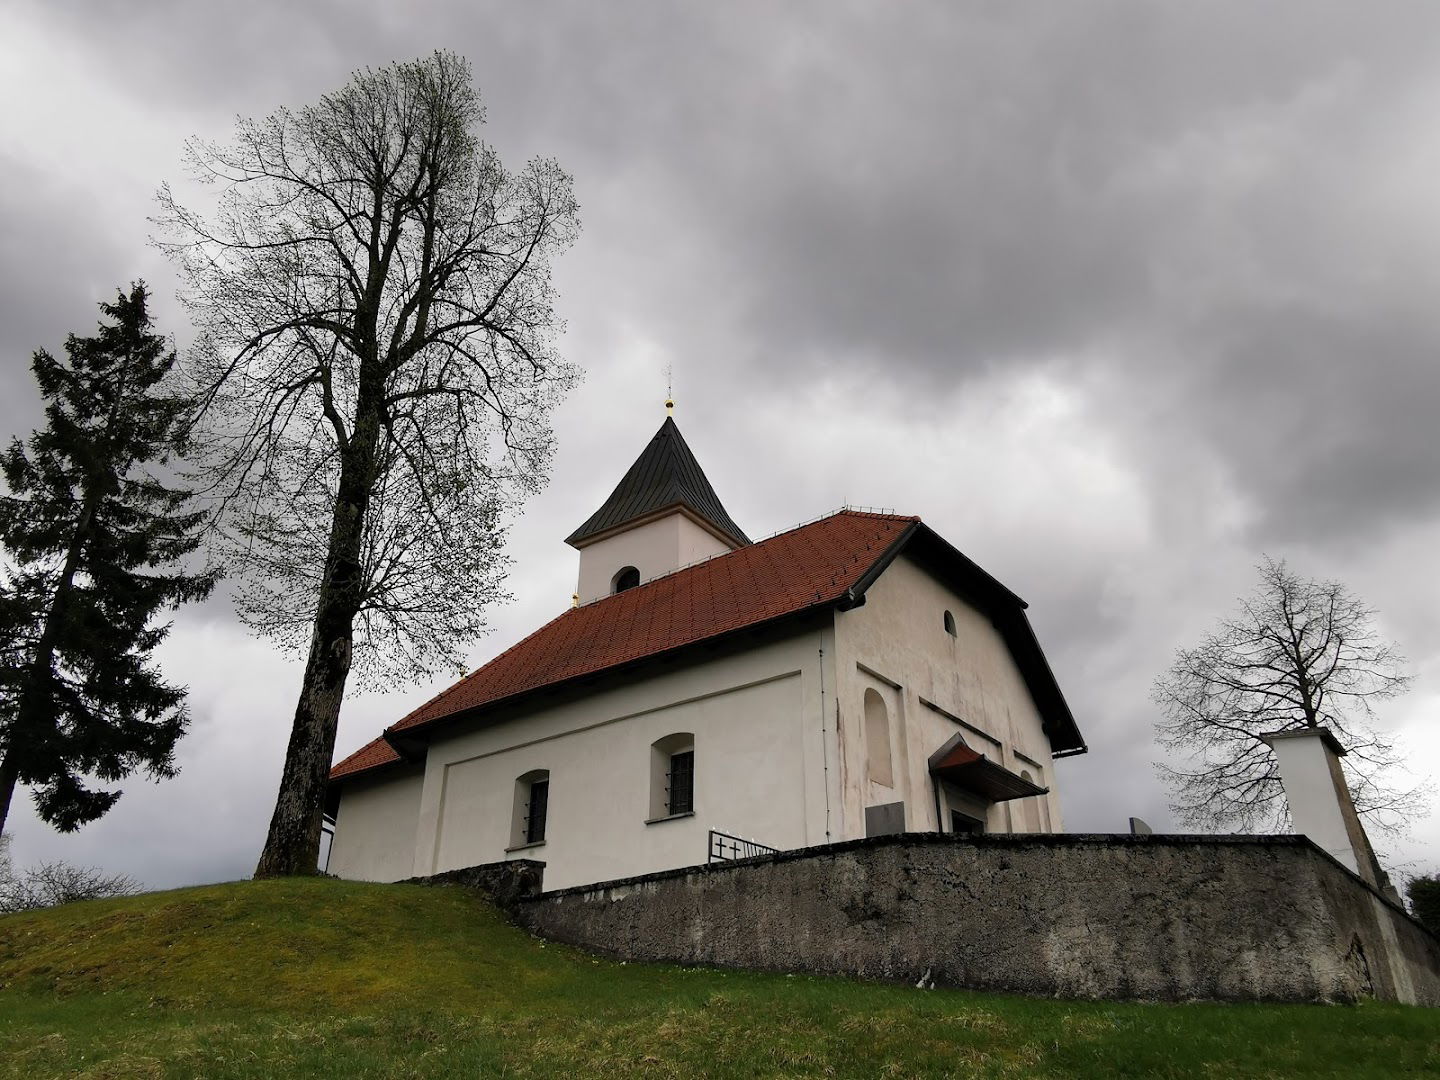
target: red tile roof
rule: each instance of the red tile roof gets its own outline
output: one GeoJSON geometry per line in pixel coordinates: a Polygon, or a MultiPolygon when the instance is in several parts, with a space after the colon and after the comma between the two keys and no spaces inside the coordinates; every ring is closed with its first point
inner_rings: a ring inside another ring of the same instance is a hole
{"type": "MultiPolygon", "coordinates": [[[[619,666],[822,605],[838,603],[920,518],[846,510],[589,604],[569,610],[392,725],[390,732],[410,731],[440,719],[619,666]]],[[[333,766],[332,781],[400,760],[382,736],[333,766]]]]}
{"type": "Polygon", "coordinates": [[[334,780],[400,761],[400,757],[382,736],[362,747],[333,766],[330,773],[330,780],[334,780]]]}

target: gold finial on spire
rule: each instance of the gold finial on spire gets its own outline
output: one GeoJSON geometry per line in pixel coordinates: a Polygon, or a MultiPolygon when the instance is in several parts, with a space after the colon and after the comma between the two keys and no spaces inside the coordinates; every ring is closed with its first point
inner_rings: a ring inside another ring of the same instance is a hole
{"type": "Polygon", "coordinates": [[[673,416],[674,409],[673,390],[673,376],[672,365],[667,363],[666,367],[667,389],[667,396],[665,401],[665,405],[667,416],[673,416]]]}
{"type": "Polygon", "coordinates": [[[578,593],[572,593],[572,608],[578,608],[580,602],[580,598],[578,593]]]}

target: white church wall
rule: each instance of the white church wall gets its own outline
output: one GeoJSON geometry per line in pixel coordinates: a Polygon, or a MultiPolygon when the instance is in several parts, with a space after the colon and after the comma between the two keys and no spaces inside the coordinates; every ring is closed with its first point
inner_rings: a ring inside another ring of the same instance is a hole
{"type": "Polygon", "coordinates": [[[827,632],[813,631],[704,663],[686,666],[491,726],[438,737],[428,751],[423,801],[418,826],[405,849],[415,856],[406,874],[424,875],[515,856],[545,861],[546,887],[559,888],[705,862],[707,831],[713,828],[785,850],[826,841],[819,692],[819,651],[828,640],[827,632]],[[650,823],[652,744],[677,732],[693,733],[695,753],[694,815],[650,823]],[[547,831],[544,844],[510,851],[516,778],[538,768],[550,771],[547,831]]]}
{"type": "Polygon", "coordinates": [[[635,566],[642,582],[698,561],[729,551],[731,547],[677,511],[650,522],[629,528],[624,532],[585,546],[580,552],[577,592],[584,604],[611,594],[614,576],[622,567],[635,566]]]}
{"type": "Polygon", "coordinates": [[[423,769],[417,768],[387,771],[374,778],[358,777],[344,785],[337,810],[335,832],[327,866],[328,872],[350,880],[393,881],[411,876],[415,832],[419,814],[424,778],[423,769]]]}
{"type": "Polygon", "coordinates": [[[939,827],[935,793],[928,770],[928,757],[958,730],[967,744],[1016,772],[1027,771],[1051,791],[1047,796],[992,805],[985,819],[986,831],[1060,831],[1062,826],[1049,746],[1036,706],[1004,640],[988,618],[902,554],[867,591],[865,604],[837,616],[837,642],[843,766],[843,803],[847,839],[864,835],[864,807],[904,798],[907,830],[929,830],[939,827]],[[863,707],[865,690],[877,689],[892,707],[892,737],[898,752],[894,796],[866,783],[863,707]],[[946,632],[944,612],[951,612],[956,634],[946,632]]]}
{"type": "Polygon", "coordinates": [[[730,544],[720,540],[711,532],[683,514],[676,514],[676,535],[677,551],[675,568],[686,566],[735,549],[730,544]]]}

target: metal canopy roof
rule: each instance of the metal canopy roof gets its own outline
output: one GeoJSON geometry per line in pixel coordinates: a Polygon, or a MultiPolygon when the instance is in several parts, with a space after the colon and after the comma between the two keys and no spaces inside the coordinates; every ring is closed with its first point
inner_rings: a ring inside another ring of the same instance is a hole
{"type": "Polygon", "coordinates": [[[672,418],[668,417],[602,506],[565,540],[570,546],[583,547],[586,542],[632,522],[671,508],[684,508],[737,547],[751,542],[726,511],[672,418]]]}
{"type": "Polygon", "coordinates": [[[962,789],[971,791],[995,802],[1046,794],[1049,789],[1035,784],[968,747],[958,733],[928,760],[931,774],[962,789]]]}

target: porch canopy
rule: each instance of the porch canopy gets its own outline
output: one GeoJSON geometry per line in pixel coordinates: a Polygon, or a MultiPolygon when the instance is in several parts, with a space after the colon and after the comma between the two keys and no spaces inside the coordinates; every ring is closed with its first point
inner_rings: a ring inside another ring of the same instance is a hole
{"type": "Polygon", "coordinates": [[[931,775],[960,789],[969,791],[995,802],[1047,794],[1049,789],[1038,785],[997,763],[966,745],[961,735],[957,733],[929,758],[929,770],[931,775]]]}

